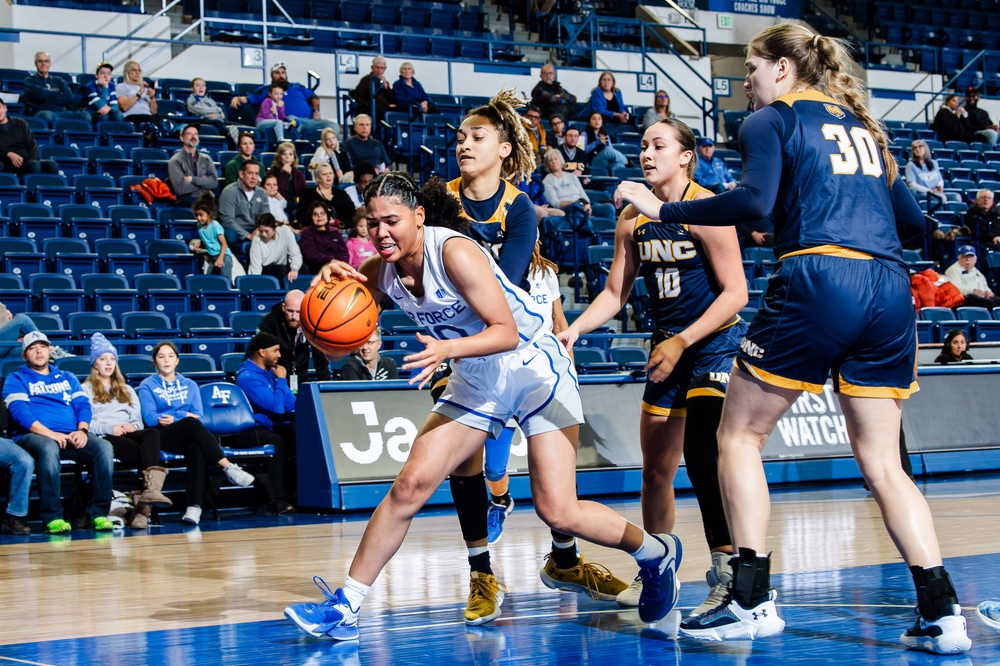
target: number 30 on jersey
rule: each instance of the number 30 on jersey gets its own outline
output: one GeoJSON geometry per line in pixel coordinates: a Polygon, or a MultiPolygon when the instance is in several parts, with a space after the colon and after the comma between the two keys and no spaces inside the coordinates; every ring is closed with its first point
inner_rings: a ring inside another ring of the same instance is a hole
{"type": "Polygon", "coordinates": [[[822,130],[823,135],[826,140],[837,142],[838,153],[831,153],[830,157],[833,173],[840,175],[852,175],[856,173],[859,167],[864,175],[875,177],[880,177],[883,172],[880,160],[880,150],[868,129],[861,127],[853,127],[848,130],[845,126],[838,124],[823,124],[822,130]]]}

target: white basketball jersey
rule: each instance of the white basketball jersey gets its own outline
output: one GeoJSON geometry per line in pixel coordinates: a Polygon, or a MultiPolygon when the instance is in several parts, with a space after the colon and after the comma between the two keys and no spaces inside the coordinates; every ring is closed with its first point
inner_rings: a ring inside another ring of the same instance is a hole
{"type": "MultiPolygon", "coordinates": [[[[486,325],[458,292],[447,276],[442,255],[444,242],[454,237],[472,240],[462,234],[442,227],[424,226],[424,255],[423,296],[417,299],[402,283],[397,273],[395,264],[382,262],[378,279],[379,289],[390,297],[416,323],[425,327],[429,335],[438,339],[452,339],[472,336],[484,330],[486,325]]],[[[545,330],[545,318],[528,294],[508,280],[490,255],[481,248],[502,288],[519,332],[519,350],[545,330]]],[[[492,304],[479,304],[488,308],[492,304]]]]}

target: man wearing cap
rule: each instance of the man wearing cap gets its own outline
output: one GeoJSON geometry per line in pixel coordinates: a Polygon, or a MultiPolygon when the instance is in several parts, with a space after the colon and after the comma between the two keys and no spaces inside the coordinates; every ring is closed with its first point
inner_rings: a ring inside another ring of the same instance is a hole
{"type": "Polygon", "coordinates": [[[717,194],[734,188],[737,184],[720,158],[714,158],[715,146],[714,138],[706,137],[699,137],[696,141],[698,156],[697,164],[693,181],[717,194]]]}
{"type": "Polygon", "coordinates": [[[341,372],[341,378],[345,380],[376,380],[399,379],[396,363],[393,359],[382,356],[379,352],[382,345],[382,337],[380,329],[376,327],[369,339],[360,349],[348,357],[341,372]]]}
{"type": "Polygon", "coordinates": [[[969,207],[964,217],[964,226],[968,229],[967,233],[973,236],[981,244],[993,250],[1000,250],[1000,215],[997,211],[994,200],[994,192],[989,189],[982,189],[977,192],[977,198],[969,207]]]}
{"type": "Polygon", "coordinates": [[[966,92],[965,111],[964,123],[967,130],[975,134],[975,138],[988,144],[991,149],[996,145],[998,137],[998,125],[992,122],[987,112],[978,107],[979,95],[974,87],[969,87],[966,92]]]}
{"type": "Polygon", "coordinates": [[[963,245],[958,250],[958,261],[946,268],[945,275],[962,293],[965,297],[965,306],[993,308],[1000,305],[1000,299],[997,299],[989,287],[985,276],[976,268],[977,260],[977,254],[975,248],[970,245],[963,245]]]}
{"type": "Polygon", "coordinates": [[[296,289],[288,292],[282,303],[274,305],[268,314],[263,317],[257,331],[269,333],[277,338],[280,344],[280,353],[279,363],[285,371],[289,385],[293,391],[308,380],[310,357],[311,356],[317,379],[321,381],[327,381],[331,379],[329,362],[325,355],[307,342],[300,326],[300,309],[305,294],[300,290],[296,289]]]}
{"type": "MultiPolygon", "coordinates": [[[[246,96],[234,96],[231,101],[231,108],[238,109],[244,104],[260,105],[268,95],[271,85],[281,85],[285,92],[283,99],[287,122],[295,119],[298,133],[302,136],[313,129],[319,131],[330,126],[339,133],[340,129],[336,122],[322,118],[320,110],[320,99],[313,90],[298,83],[289,83],[287,76],[287,71],[284,63],[274,63],[270,69],[271,83],[262,86],[246,96]]],[[[255,114],[246,110],[240,111],[242,124],[255,125],[255,114]]]]}
{"type": "Polygon", "coordinates": [[[119,109],[115,83],[112,77],[113,67],[110,63],[102,62],[97,67],[95,79],[86,84],[83,93],[83,99],[86,109],[90,114],[93,122],[106,119],[118,121],[123,121],[121,110],[119,109]]]}
{"type": "Polygon", "coordinates": [[[272,510],[279,515],[294,508],[285,500],[284,481],[286,473],[290,483],[294,488],[294,465],[289,465],[294,459],[294,418],[296,399],[288,385],[286,369],[279,362],[281,355],[279,338],[269,333],[259,331],[248,343],[247,356],[237,371],[236,383],[243,391],[253,408],[257,428],[240,435],[249,444],[256,441],[263,445],[272,444],[276,447],[269,473],[273,488],[272,510]]]}
{"type": "Polygon", "coordinates": [[[190,123],[182,129],[180,136],[182,147],[168,160],[168,171],[171,187],[177,199],[176,205],[189,208],[203,192],[215,190],[218,184],[218,175],[211,156],[198,150],[200,139],[198,123],[190,123]]]}
{"type": "Polygon", "coordinates": [[[76,376],[50,365],[50,342],[43,332],[35,331],[24,335],[21,352],[27,364],[7,376],[3,390],[3,397],[10,413],[15,441],[35,459],[40,499],[40,514],[47,533],[68,532],[72,527],[64,519],[60,490],[60,459],[68,459],[87,466],[91,480],[92,493],[86,508],[86,516],[81,525],[102,531],[113,529],[113,523],[107,518],[112,496],[113,451],[110,443],[90,433],[91,405],[76,376]]]}

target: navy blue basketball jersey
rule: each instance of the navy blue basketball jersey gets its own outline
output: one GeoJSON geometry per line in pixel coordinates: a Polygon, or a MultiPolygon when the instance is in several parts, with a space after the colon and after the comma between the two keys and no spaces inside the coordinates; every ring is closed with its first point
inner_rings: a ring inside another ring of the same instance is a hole
{"type": "Polygon", "coordinates": [[[897,234],[892,204],[881,153],[870,131],[840,103],[819,91],[813,90],[785,95],[771,104],[766,111],[776,112],[780,118],[783,168],[777,200],[773,212],[775,231],[775,253],[779,258],[793,254],[830,254],[855,257],[859,253],[898,261],[902,261],[902,248],[897,234]]]}
{"type": "Polygon", "coordinates": [[[464,216],[472,222],[470,234],[475,240],[492,245],[503,243],[507,215],[516,198],[520,195],[526,196],[515,186],[505,180],[501,180],[502,185],[494,196],[485,201],[479,202],[468,199],[461,194],[461,179],[457,178],[447,184],[448,190],[461,202],[464,216]]]}
{"type": "MultiPolygon", "coordinates": [[[[702,246],[691,234],[686,226],[674,223],[653,221],[639,214],[633,232],[633,239],[638,246],[640,261],[639,276],[644,282],[650,297],[650,315],[657,329],[675,333],[686,328],[703,314],[722,290],[704,264],[702,246]]],[[[685,190],[682,200],[687,201],[708,190],[691,181],[685,190]]]]}

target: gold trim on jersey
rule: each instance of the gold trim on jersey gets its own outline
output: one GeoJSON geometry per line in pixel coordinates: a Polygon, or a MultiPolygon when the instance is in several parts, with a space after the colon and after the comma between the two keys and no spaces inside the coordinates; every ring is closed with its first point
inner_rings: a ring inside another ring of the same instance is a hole
{"type": "Polygon", "coordinates": [[[642,411],[655,416],[660,416],[680,418],[686,417],[686,408],[664,408],[644,402],[642,402],[641,407],[642,411]]]}
{"type": "Polygon", "coordinates": [[[728,322],[724,324],[715,331],[717,332],[722,331],[727,329],[739,323],[742,319],[739,314],[734,314],[732,318],[728,322]]]}
{"type": "MultiPolygon", "coordinates": [[[[492,214],[490,218],[485,220],[475,220],[466,213],[463,205],[461,208],[463,217],[475,223],[483,224],[487,224],[499,222],[503,231],[506,227],[505,222],[510,206],[519,194],[521,193],[519,189],[508,181],[500,180],[504,183],[505,189],[499,204],[492,214]]],[[[450,193],[458,199],[461,205],[461,178],[457,178],[447,183],[447,188],[450,193]]]]}
{"type": "Polygon", "coordinates": [[[886,387],[874,387],[854,385],[844,380],[842,376],[838,376],[837,392],[848,396],[874,398],[906,399],[919,390],[918,382],[914,381],[908,388],[886,387]]]}
{"type": "Polygon", "coordinates": [[[835,256],[845,258],[863,260],[872,260],[873,256],[867,253],[834,245],[821,245],[787,253],[779,257],[779,261],[789,257],[814,254],[818,255],[835,256]]]}
{"type": "Polygon", "coordinates": [[[726,393],[718,389],[706,387],[700,387],[688,391],[686,395],[688,399],[695,397],[715,397],[724,398],[726,393]]]}
{"type": "MultiPolygon", "coordinates": [[[[712,191],[705,188],[692,181],[689,181],[681,198],[680,201],[691,201],[699,194],[703,192],[707,192],[714,195],[712,191]]],[[[639,213],[634,226],[633,232],[642,225],[654,221],[649,218],[639,213]]],[[[685,230],[688,230],[688,225],[682,225],[685,230]]]]}
{"type": "Polygon", "coordinates": [[[775,101],[783,103],[791,107],[797,101],[812,101],[830,103],[839,106],[844,106],[842,103],[818,90],[813,89],[805,91],[789,93],[780,97],[775,101]]]}
{"type": "Polygon", "coordinates": [[[823,384],[816,384],[792,379],[773,374],[751,365],[742,359],[737,358],[736,362],[739,368],[743,370],[755,378],[767,384],[781,388],[803,391],[816,394],[822,393],[823,389],[823,384]]]}

